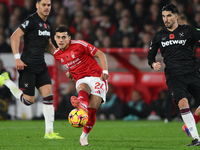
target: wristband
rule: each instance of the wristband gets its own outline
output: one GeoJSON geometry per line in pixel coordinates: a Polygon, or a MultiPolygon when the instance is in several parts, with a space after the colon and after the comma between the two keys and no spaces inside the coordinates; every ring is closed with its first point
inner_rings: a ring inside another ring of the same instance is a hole
{"type": "Polygon", "coordinates": [[[18,53],[14,55],[15,60],[16,59],[20,59],[20,54],[18,53]]]}
{"type": "Polygon", "coordinates": [[[108,75],[108,70],[103,70],[103,73],[108,75]]]}

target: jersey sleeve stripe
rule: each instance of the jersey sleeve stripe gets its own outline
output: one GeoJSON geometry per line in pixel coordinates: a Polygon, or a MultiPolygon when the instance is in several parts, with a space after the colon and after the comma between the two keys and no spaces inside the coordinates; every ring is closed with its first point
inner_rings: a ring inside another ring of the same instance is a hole
{"type": "Polygon", "coordinates": [[[55,50],[53,55],[55,55],[60,49],[59,48],[55,50]]]}
{"type": "Polygon", "coordinates": [[[80,44],[86,47],[89,45],[85,42],[80,40],[71,40],[71,44],[80,44]]]}

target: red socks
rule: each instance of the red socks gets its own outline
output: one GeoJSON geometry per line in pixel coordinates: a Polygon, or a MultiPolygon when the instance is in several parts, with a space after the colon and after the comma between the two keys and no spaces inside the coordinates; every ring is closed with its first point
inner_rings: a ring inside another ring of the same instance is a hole
{"type": "Polygon", "coordinates": [[[89,99],[89,95],[86,91],[82,90],[80,90],[78,95],[78,99],[87,106],[89,105],[90,100],[89,99]]]}
{"type": "MultiPolygon", "coordinates": [[[[96,121],[96,115],[97,109],[95,108],[87,108],[88,112],[88,120],[87,124],[83,127],[83,132],[85,133],[89,133],[93,127],[96,121]]],[[[82,90],[79,91],[78,99],[87,106],[88,106],[90,101],[89,99],[89,95],[86,91],[82,90]]]]}
{"type": "Polygon", "coordinates": [[[83,127],[83,132],[85,133],[89,133],[93,127],[96,121],[96,115],[97,109],[95,108],[88,108],[88,120],[87,124],[83,127]]]}
{"type": "Polygon", "coordinates": [[[200,116],[195,116],[197,115],[193,114],[194,120],[195,118],[195,123],[197,124],[200,120],[200,116]]]}

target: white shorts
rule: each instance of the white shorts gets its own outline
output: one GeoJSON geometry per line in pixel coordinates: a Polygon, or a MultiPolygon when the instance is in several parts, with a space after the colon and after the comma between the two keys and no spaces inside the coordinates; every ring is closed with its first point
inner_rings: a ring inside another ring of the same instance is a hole
{"type": "Polygon", "coordinates": [[[102,81],[99,77],[85,77],[81,79],[79,79],[76,83],[76,90],[79,84],[80,85],[81,83],[85,83],[86,84],[90,87],[91,91],[92,96],[93,95],[96,95],[102,98],[105,103],[106,101],[106,94],[108,90],[108,84],[106,79],[106,81],[102,81]]]}

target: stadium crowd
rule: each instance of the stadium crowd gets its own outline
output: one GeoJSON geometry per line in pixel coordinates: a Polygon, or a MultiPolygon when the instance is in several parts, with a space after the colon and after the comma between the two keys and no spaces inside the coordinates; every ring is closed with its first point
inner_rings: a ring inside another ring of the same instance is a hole
{"type": "MultiPolygon", "coordinates": [[[[95,46],[99,48],[118,47],[126,48],[133,47],[149,48],[150,43],[154,33],[160,30],[164,26],[162,21],[161,10],[162,6],[167,3],[171,3],[177,6],[179,10],[179,24],[189,24],[200,28],[200,0],[164,0],[166,1],[158,0],[52,0],[52,9],[48,20],[50,22],[52,31],[60,25],[66,25],[70,30],[73,39],[79,39],[87,41],[95,46]]],[[[35,6],[36,0],[0,0],[0,53],[11,53],[12,51],[10,45],[10,35],[16,30],[26,17],[36,11],[35,6]]],[[[100,108],[99,115],[99,119],[115,119],[124,118],[124,120],[138,120],[139,117],[144,118],[151,118],[157,111],[156,104],[148,107],[148,112],[142,113],[142,115],[136,116],[136,114],[128,114],[134,109],[134,112],[141,110],[143,103],[140,104],[134,108],[134,100],[131,103],[123,105],[127,110],[126,115],[118,114],[110,111],[115,111],[115,109],[110,109],[108,113],[106,109],[115,105],[120,106],[117,95],[109,95],[109,98],[114,102],[107,106],[105,105],[100,108]]],[[[161,111],[157,113],[161,113],[159,117],[164,119],[165,117],[161,111]]],[[[158,105],[159,106],[165,104],[162,100],[158,105]]],[[[2,93],[0,98],[4,99],[3,95],[2,93]]],[[[139,100],[140,102],[143,96],[140,96],[139,100]]],[[[21,47],[23,47],[23,41],[22,39],[21,47]]],[[[142,93],[133,93],[139,95],[142,93]]],[[[63,96],[63,100],[67,98],[63,96]]],[[[76,92],[73,89],[72,93],[76,92]]],[[[141,114],[138,111],[137,114],[141,114]]],[[[175,113],[177,117],[179,115],[175,113]]],[[[165,97],[161,99],[166,99],[165,97]]],[[[63,108],[64,110],[68,108],[63,108]]]]}
{"type": "MultiPolygon", "coordinates": [[[[53,30],[59,25],[65,25],[69,27],[74,39],[83,39],[98,47],[141,47],[148,48],[152,37],[156,31],[160,30],[163,25],[161,14],[161,7],[167,3],[174,3],[178,8],[180,13],[179,24],[190,24],[200,28],[200,0],[187,0],[183,1],[179,0],[168,0],[164,1],[160,0],[125,0],[127,1],[119,0],[70,0],[52,0],[52,8],[49,19],[53,30]]],[[[35,11],[35,0],[0,0],[0,52],[11,52],[9,37],[13,32],[23,21],[27,16],[35,11]]]]}

